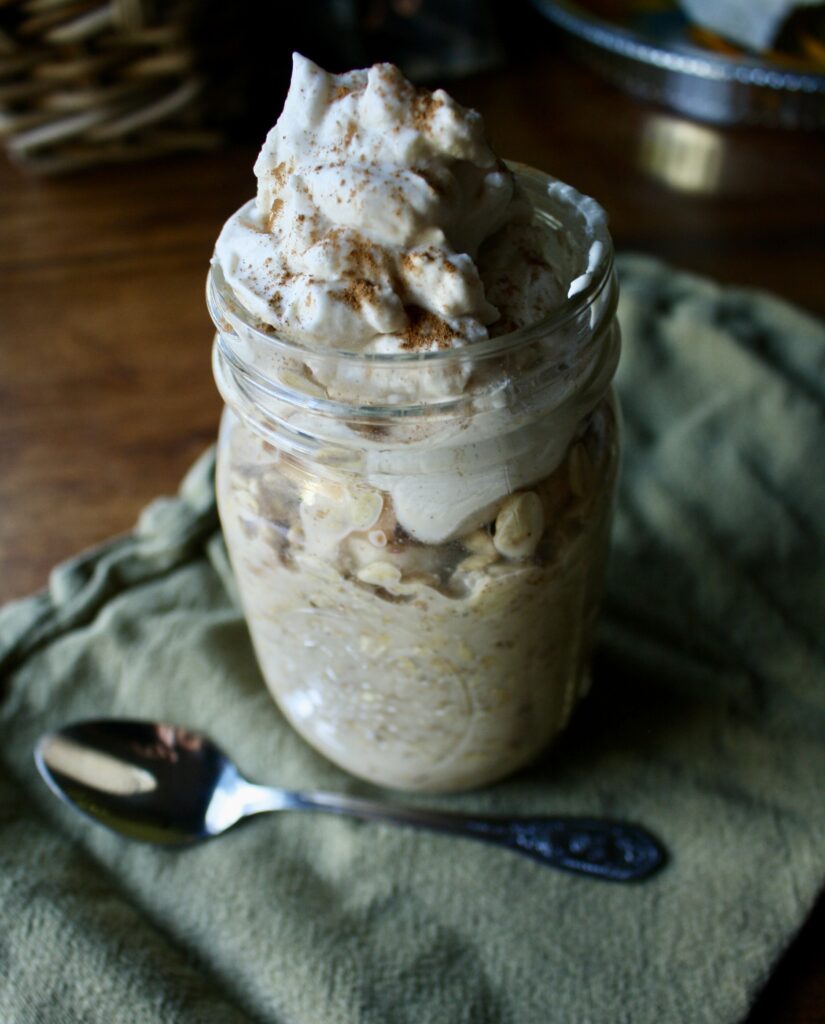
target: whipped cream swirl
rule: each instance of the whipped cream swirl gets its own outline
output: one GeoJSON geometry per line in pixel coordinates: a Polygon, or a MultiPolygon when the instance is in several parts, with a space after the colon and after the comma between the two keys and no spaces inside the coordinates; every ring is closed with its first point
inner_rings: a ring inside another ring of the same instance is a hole
{"type": "MultiPolygon", "coordinates": [[[[281,335],[339,350],[384,353],[454,347],[488,337],[488,326],[501,320],[502,310],[488,299],[477,259],[484,243],[502,229],[500,251],[488,256],[490,289],[503,296],[502,270],[512,266],[518,247],[529,243],[529,209],[515,187],[513,175],[487,145],[480,115],[457,104],[446,92],[415,89],[392,64],[332,76],[296,53],[291,87],[281,116],[268,135],[255,165],[258,187],[256,204],[227,221],[215,250],[226,280],[245,308],[281,335]]],[[[538,289],[539,304],[548,307],[559,297],[555,279],[548,267],[538,289]]],[[[524,306],[525,287],[512,289],[524,306]]],[[[533,303],[519,318],[537,314],[533,303]]]]}

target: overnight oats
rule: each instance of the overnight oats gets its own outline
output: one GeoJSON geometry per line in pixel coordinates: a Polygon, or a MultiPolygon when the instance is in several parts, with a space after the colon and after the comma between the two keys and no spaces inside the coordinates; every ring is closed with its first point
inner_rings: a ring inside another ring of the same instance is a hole
{"type": "Polygon", "coordinates": [[[415,89],[389,64],[333,77],[296,55],[290,95],[257,160],[258,196],[228,219],[217,243],[208,284],[208,306],[217,327],[213,369],[226,405],[219,439],[217,485],[221,519],[246,618],[265,681],[288,720],[305,739],[337,765],[376,784],[411,790],[461,790],[500,778],[531,760],[563,727],[588,683],[588,664],[605,563],[618,454],[617,412],[610,385],[620,350],[612,251],[603,211],[594,201],[544,174],[498,160],[486,142],[480,117],[442,93],[415,89]]]}

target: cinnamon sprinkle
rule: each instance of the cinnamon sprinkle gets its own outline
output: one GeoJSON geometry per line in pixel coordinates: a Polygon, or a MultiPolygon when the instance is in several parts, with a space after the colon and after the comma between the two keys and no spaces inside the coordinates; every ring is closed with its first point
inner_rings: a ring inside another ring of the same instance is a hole
{"type": "Polygon", "coordinates": [[[367,247],[363,245],[355,248],[351,253],[352,262],[354,271],[362,275],[369,272],[375,273],[379,270],[378,262],[373,252],[367,247]]]}
{"type": "Polygon", "coordinates": [[[441,349],[450,348],[452,342],[457,336],[456,332],[442,319],[429,311],[416,306],[406,307],[408,322],[407,328],[402,332],[403,341],[400,348],[406,351],[427,350],[435,346],[441,349]]]}
{"type": "Polygon", "coordinates": [[[343,277],[356,277],[371,280],[377,276],[380,270],[386,270],[386,258],[381,258],[384,254],[355,230],[336,227],[327,231],[323,239],[323,244],[334,250],[344,265],[340,272],[343,277]]]}
{"type": "Polygon", "coordinates": [[[270,171],[270,174],[274,179],[279,188],[283,188],[285,184],[288,172],[286,162],[283,161],[270,171]]]}
{"type": "Polygon", "coordinates": [[[421,89],[416,91],[411,110],[413,126],[420,131],[424,131],[430,127],[432,119],[440,108],[444,106],[444,99],[435,96],[427,90],[421,89]]]}
{"type": "Polygon", "coordinates": [[[354,311],[358,311],[363,304],[373,304],[377,301],[376,286],[371,282],[362,278],[354,281],[343,290],[330,292],[330,297],[345,304],[354,311]]]}

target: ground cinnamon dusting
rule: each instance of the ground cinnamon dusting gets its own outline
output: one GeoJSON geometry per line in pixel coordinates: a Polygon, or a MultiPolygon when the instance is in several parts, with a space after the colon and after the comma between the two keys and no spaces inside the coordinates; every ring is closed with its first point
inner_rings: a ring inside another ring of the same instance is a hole
{"type": "Polygon", "coordinates": [[[369,271],[378,271],[378,262],[371,247],[364,243],[356,243],[352,249],[350,254],[352,263],[357,272],[363,274],[369,271]]]}
{"type": "Polygon", "coordinates": [[[363,304],[373,304],[376,300],[376,287],[372,282],[362,279],[357,279],[344,290],[330,292],[330,297],[343,303],[353,310],[359,310],[363,304]]]}
{"type": "Polygon", "coordinates": [[[270,174],[274,179],[279,188],[283,188],[285,184],[288,171],[286,163],[282,161],[270,171],[270,174]]]}
{"type": "Polygon", "coordinates": [[[400,347],[406,351],[425,350],[437,347],[442,349],[451,347],[451,343],[457,337],[456,333],[444,320],[432,313],[419,307],[411,306],[406,309],[408,320],[407,328],[402,332],[403,340],[400,347]]]}
{"type": "Polygon", "coordinates": [[[433,117],[444,104],[444,100],[423,89],[417,90],[412,106],[412,119],[414,127],[421,131],[428,128],[433,117]]]}

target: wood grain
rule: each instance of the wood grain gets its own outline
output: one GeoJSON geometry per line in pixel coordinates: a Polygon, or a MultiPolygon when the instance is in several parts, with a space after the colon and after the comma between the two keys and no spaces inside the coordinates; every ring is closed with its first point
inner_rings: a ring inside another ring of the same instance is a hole
{"type": "MultiPolygon", "coordinates": [[[[235,151],[97,171],[56,181],[31,181],[0,161],[0,601],[43,586],[54,563],[131,526],[140,508],[155,495],[173,490],[188,465],[214,437],[220,408],[210,371],[211,327],[204,307],[203,288],[211,247],[225,217],[253,192],[252,152],[235,151]]],[[[521,69],[492,73],[453,85],[454,95],[484,112],[493,144],[505,156],[544,168],[599,198],[608,210],[617,247],[651,253],[722,281],[766,288],[819,314],[825,313],[822,258],[825,231],[825,138],[798,134],[749,130],[699,131],[664,111],[632,101],[553,51],[540,52],[521,69]],[[668,184],[650,160],[669,139],[676,147],[674,167],[691,156],[677,148],[695,137],[713,156],[714,180],[688,189],[668,184]]],[[[774,974],[750,1018],[750,1024],[823,1024],[825,1020],[825,905],[820,905],[774,974]]]]}

